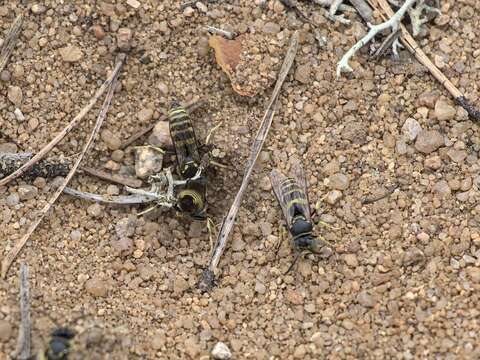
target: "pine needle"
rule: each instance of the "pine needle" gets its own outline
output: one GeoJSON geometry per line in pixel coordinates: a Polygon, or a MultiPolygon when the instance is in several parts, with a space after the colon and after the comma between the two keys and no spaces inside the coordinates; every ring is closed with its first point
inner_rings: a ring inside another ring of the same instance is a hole
{"type": "Polygon", "coordinates": [[[62,183],[41,211],[37,218],[30,226],[26,233],[15,245],[9,254],[5,258],[2,263],[2,269],[1,277],[5,278],[9,268],[18,254],[21,250],[37,227],[58,198],[74,175],[86,153],[90,148],[99,131],[102,124],[107,114],[116,85],[117,79],[126,57],[124,54],[120,54],[114,71],[110,77],[111,79],[107,86],[108,92],[99,114],[95,125],[81,153],[70,171],[62,183]]]}

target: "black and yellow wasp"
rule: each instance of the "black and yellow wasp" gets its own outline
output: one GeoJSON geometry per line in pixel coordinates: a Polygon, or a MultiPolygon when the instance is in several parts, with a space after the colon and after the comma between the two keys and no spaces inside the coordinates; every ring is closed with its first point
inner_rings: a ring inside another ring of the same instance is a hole
{"type": "Polygon", "coordinates": [[[206,188],[207,182],[203,171],[206,166],[205,161],[200,155],[199,146],[191,120],[189,115],[185,108],[179,105],[178,102],[174,101],[169,112],[169,128],[176,156],[177,168],[177,172],[181,179],[187,182],[176,191],[177,204],[176,205],[179,211],[187,214],[195,219],[202,220],[206,219],[205,211],[206,203],[206,188]]]}
{"type": "Polygon", "coordinates": [[[52,332],[50,340],[46,349],[42,351],[31,359],[34,360],[67,360],[70,352],[70,343],[76,334],[68,328],[58,328],[52,332]]]}
{"type": "Polygon", "coordinates": [[[308,198],[306,177],[302,165],[296,162],[293,169],[293,177],[287,177],[275,169],[271,171],[270,176],[272,187],[285,217],[286,226],[292,237],[293,246],[297,253],[296,258],[288,270],[287,273],[292,269],[302,253],[306,252],[328,256],[331,254],[331,249],[326,246],[326,242],[318,238],[313,235],[313,226],[308,198]]]}

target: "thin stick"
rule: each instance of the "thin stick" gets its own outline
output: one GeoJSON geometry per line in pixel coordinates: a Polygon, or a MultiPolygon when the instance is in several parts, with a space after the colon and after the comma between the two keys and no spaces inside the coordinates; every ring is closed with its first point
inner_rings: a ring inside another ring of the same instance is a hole
{"type": "Polygon", "coordinates": [[[28,264],[22,263],[20,267],[20,300],[21,322],[19,330],[18,342],[17,347],[17,354],[19,354],[19,359],[24,360],[30,359],[31,355],[31,330],[30,307],[29,287],[28,276],[28,264]]]}
{"type": "MultiPolygon", "coordinates": [[[[447,90],[453,97],[458,104],[464,108],[472,119],[480,121],[480,111],[473,106],[465,97],[457,87],[442,73],[423,51],[405,27],[406,26],[400,25],[402,33],[400,38],[402,42],[406,47],[417,59],[421,63],[427,68],[430,72],[447,90]]],[[[386,0],[368,0],[371,6],[375,9],[381,8],[389,16],[393,16],[393,11],[392,9],[386,0]]],[[[383,14],[381,14],[383,18],[387,17],[383,14]]]]}
{"type": "Polygon", "coordinates": [[[369,42],[379,33],[385,30],[390,28],[392,32],[396,31],[401,24],[401,21],[408,10],[414,5],[417,0],[406,0],[402,7],[386,21],[377,25],[367,24],[370,28],[369,32],[347,51],[338,63],[336,73],[337,71],[337,78],[339,78],[342,72],[352,72],[353,70],[350,66],[348,62],[355,54],[359,50],[369,42]]]}
{"type": "Polygon", "coordinates": [[[21,14],[16,17],[6,37],[0,52],[0,73],[2,72],[7,64],[13,50],[16,42],[21,31],[22,24],[23,20],[23,14],[21,14]]]}
{"type": "Polygon", "coordinates": [[[371,22],[373,18],[373,12],[369,5],[367,4],[365,0],[350,0],[350,2],[365,22],[371,22]]]}
{"type": "Polygon", "coordinates": [[[279,73],[275,87],[255,139],[252,145],[250,156],[247,162],[245,171],[241,186],[227,215],[224,219],[216,241],[208,267],[204,270],[198,286],[201,291],[208,291],[215,285],[215,274],[221,257],[226,247],[229,234],[234,226],[235,218],[240,207],[243,195],[247,187],[255,163],[264,143],[272,122],[278,97],[282,86],[287,76],[295,58],[298,46],[298,40],[299,34],[296,30],[292,37],[291,42],[281,69],[279,73]]]}
{"type": "Polygon", "coordinates": [[[126,54],[120,54],[118,57],[117,63],[108,87],[108,92],[99,114],[95,125],[90,136],[87,141],[81,153],[70,171],[62,183],[41,211],[38,217],[30,226],[26,233],[15,245],[9,254],[5,258],[2,263],[2,278],[5,278],[8,270],[15,258],[28,240],[31,235],[43,219],[74,175],[80,164],[83,158],[89,149],[95,138],[107,114],[115,88],[120,69],[121,69],[126,58],[126,54]]]}
{"type": "Polygon", "coordinates": [[[98,194],[80,191],[69,187],[65,187],[63,191],[66,194],[85,200],[114,205],[127,205],[142,204],[151,203],[158,199],[156,196],[150,196],[142,194],[127,195],[111,196],[106,196],[98,194]]]}
{"type": "MultiPolygon", "coordinates": [[[[127,139],[120,147],[120,149],[124,149],[145,135],[153,129],[158,122],[163,121],[168,121],[168,115],[162,115],[156,122],[140,130],[127,139]]],[[[191,113],[203,105],[205,102],[202,99],[198,100],[193,100],[189,102],[184,105],[185,109],[191,113]]]]}
{"type": "Polygon", "coordinates": [[[210,33],[215,34],[226,37],[228,39],[233,40],[236,35],[236,33],[225,30],[211,26],[207,25],[205,28],[206,31],[210,33]]]}
{"type": "Polygon", "coordinates": [[[79,168],[88,174],[107,181],[134,188],[138,188],[142,186],[142,181],[136,178],[132,177],[123,176],[109,173],[105,171],[83,166],[79,168]]]}
{"type": "Polygon", "coordinates": [[[365,197],[361,202],[363,205],[375,203],[376,202],[382,200],[387,197],[394,193],[394,191],[398,188],[398,184],[394,184],[394,185],[388,187],[384,193],[376,196],[369,197],[365,197]]]}
{"type": "Polygon", "coordinates": [[[0,186],[3,186],[7,184],[11,181],[21,176],[30,168],[39,161],[45,157],[47,153],[63,139],[85,116],[88,112],[95,104],[99,98],[100,98],[116,77],[123,63],[123,61],[117,63],[111,74],[98,90],[90,101],[70,123],[52,140],[31,159],[14,172],[0,181],[0,186]]]}

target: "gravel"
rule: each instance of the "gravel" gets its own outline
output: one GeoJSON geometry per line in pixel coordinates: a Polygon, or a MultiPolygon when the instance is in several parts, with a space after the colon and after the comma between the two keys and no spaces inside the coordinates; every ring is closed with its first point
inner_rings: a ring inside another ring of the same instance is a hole
{"type": "MultiPolygon", "coordinates": [[[[195,285],[212,249],[205,224],[158,209],[138,217],[144,206],[103,206],[62,195],[19,255],[31,268],[33,339],[38,350],[56,321],[76,329],[74,358],[208,359],[218,341],[227,344],[234,359],[415,358],[478,359],[478,293],[480,286],[479,128],[453,100],[445,89],[405,50],[400,50],[401,61],[369,58],[367,48],[357,54],[351,63],[355,71],[336,80],[335,63],[365,28],[356,14],[347,14],[353,25],[332,24],[312,1],[296,1],[301,10],[319,25],[317,33],[278,1],[201,1],[207,10],[193,3],[185,16],[178,1],[135,2],[74,0],[59,2],[2,2],[0,14],[3,35],[19,12],[27,10],[22,33],[8,65],[0,75],[0,147],[37,153],[85,106],[111,70],[120,46],[131,48],[102,131],[110,132],[96,141],[84,160],[84,166],[135,176],[134,146],[147,144],[150,134],[118,153],[121,142],[164,115],[173,96],[184,103],[201,97],[206,102],[191,115],[200,143],[213,126],[224,121],[212,138],[217,160],[228,167],[208,169],[208,215],[219,225],[239,186],[250,147],[293,30],[301,30],[298,55],[284,85],[265,148],[257,162],[220,267],[218,287],[208,296],[196,292],[195,285]],[[327,258],[306,253],[290,273],[284,274],[296,256],[288,233],[275,254],[284,218],[269,184],[268,173],[274,167],[286,173],[298,159],[304,164],[308,181],[310,206],[321,205],[313,220],[324,220],[332,226],[315,225],[314,233],[329,242],[334,252],[327,258]],[[236,88],[255,96],[243,98],[232,89],[232,81],[216,63],[214,51],[208,46],[207,24],[249,35],[232,80],[236,88]],[[361,200],[379,195],[396,183],[399,187],[386,198],[365,205],[361,200]],[[59,51],[68,47],[82,54],[75,62],[66,62],[59,51]],[[128,236],[118,237],[116,226],[127,222],[128,236]],[[13,113],[18,107],[26,119],[19,123],[13,113]],[[33,12],[35,3],[46,9],[33,12]],[[316,38],[326,38],[321,48],[316,38]],[[136,226],[128,227],[131,216],[136,226]]],[[[476,1],[441,1],[442,15],[424,26],[428,31],[418,44],[432,60],[438,55],[444,71],[473,104],[479,105],[480,14],[476,1]]],[[[20,179],[0,188],[0,259],[4,257],[26,230],[55,188],[56,181],[20,179]],[[38,194],[29,200],[20,200],[20,186],[35,186],[38,194]]],[[[20,314],[18,306],[18,261],[0,284],[0,351],[8,359],[15,349],[20,314]]],[[[98,112],[102,98],[85,118],[48,156],[54,159],[63,156],[74,159],[80,152],[98,112]]],[[[124,188],[78,172],[69,185],[83,191],[126,195],[124,188]]],[[[164,155],[164,166],[174,165],[170,151],[164,155]]],[[[168,139],[165,123],[161,133],[168,139]]]]}

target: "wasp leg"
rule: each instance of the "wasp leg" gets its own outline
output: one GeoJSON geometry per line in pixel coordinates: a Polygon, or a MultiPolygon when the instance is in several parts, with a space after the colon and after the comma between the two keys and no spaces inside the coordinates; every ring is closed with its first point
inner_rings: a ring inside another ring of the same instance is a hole
{"type": "Polygon", "coordinates": [[[228,169],[230,167],[226,165],[225,165],[215,161],[216,160],[211,160],[210,159],[209,164],[220,168],[228,169]]]}
{"type": "MultiPolygon", "coordinates": [[[[311,218],[312,218],[320,213],[321,204],[326,197],[326,195],[320,199],[315,205],[314,209],[311,212],[311,218]]],[[[337,228],[319,219],[315,221],[314,220],[314,224],[323,226],[329,229],[336,230],[336,231],[340,229],[338,228],[337,228]]]]}
{"type": "Polygon", "coordinates": [[[214,251],[213,250],[214,244],[214,238],[216,235],[216,226],[214,222],[211,217],[207,217],[206,219],[207,225],[206,223],[207,227],[210,245],[210,252],[214,251]]]}
{"type": "Polygon", "coordinates": [[[287,275],[294,267],[297,263],[299,259],[302,255],[303,252],[299,251],[298,251],[296,256],[294,260],[288,269],[284,274],[285,275],[287,275]]]}
{"type": "Polygon", "coordinates": [[[222,121],[217,124],[217,125],[210,129],[207,135],[205,142],[206,145],[208,145],[213,134],[223,123],[223,121],[222,121]]]}
{"type": "Polygon", "coordinates": [[[159,205],[157,204],[154,205],[141,212],[137,214],[137,216],[141,216],[146,214],[156,209],[159,205]]]}
{"type": "Polygon", "coordinates": [[[284,239],[288,237],[287,228],[285,224],[283,224],[280,226],[279,233],[279,239],[278,239],[276,244],[274,244],[272,248],[274,249],[275,259],[276,261],[278,257],[278,253],[284,240],[284,239]]]}

